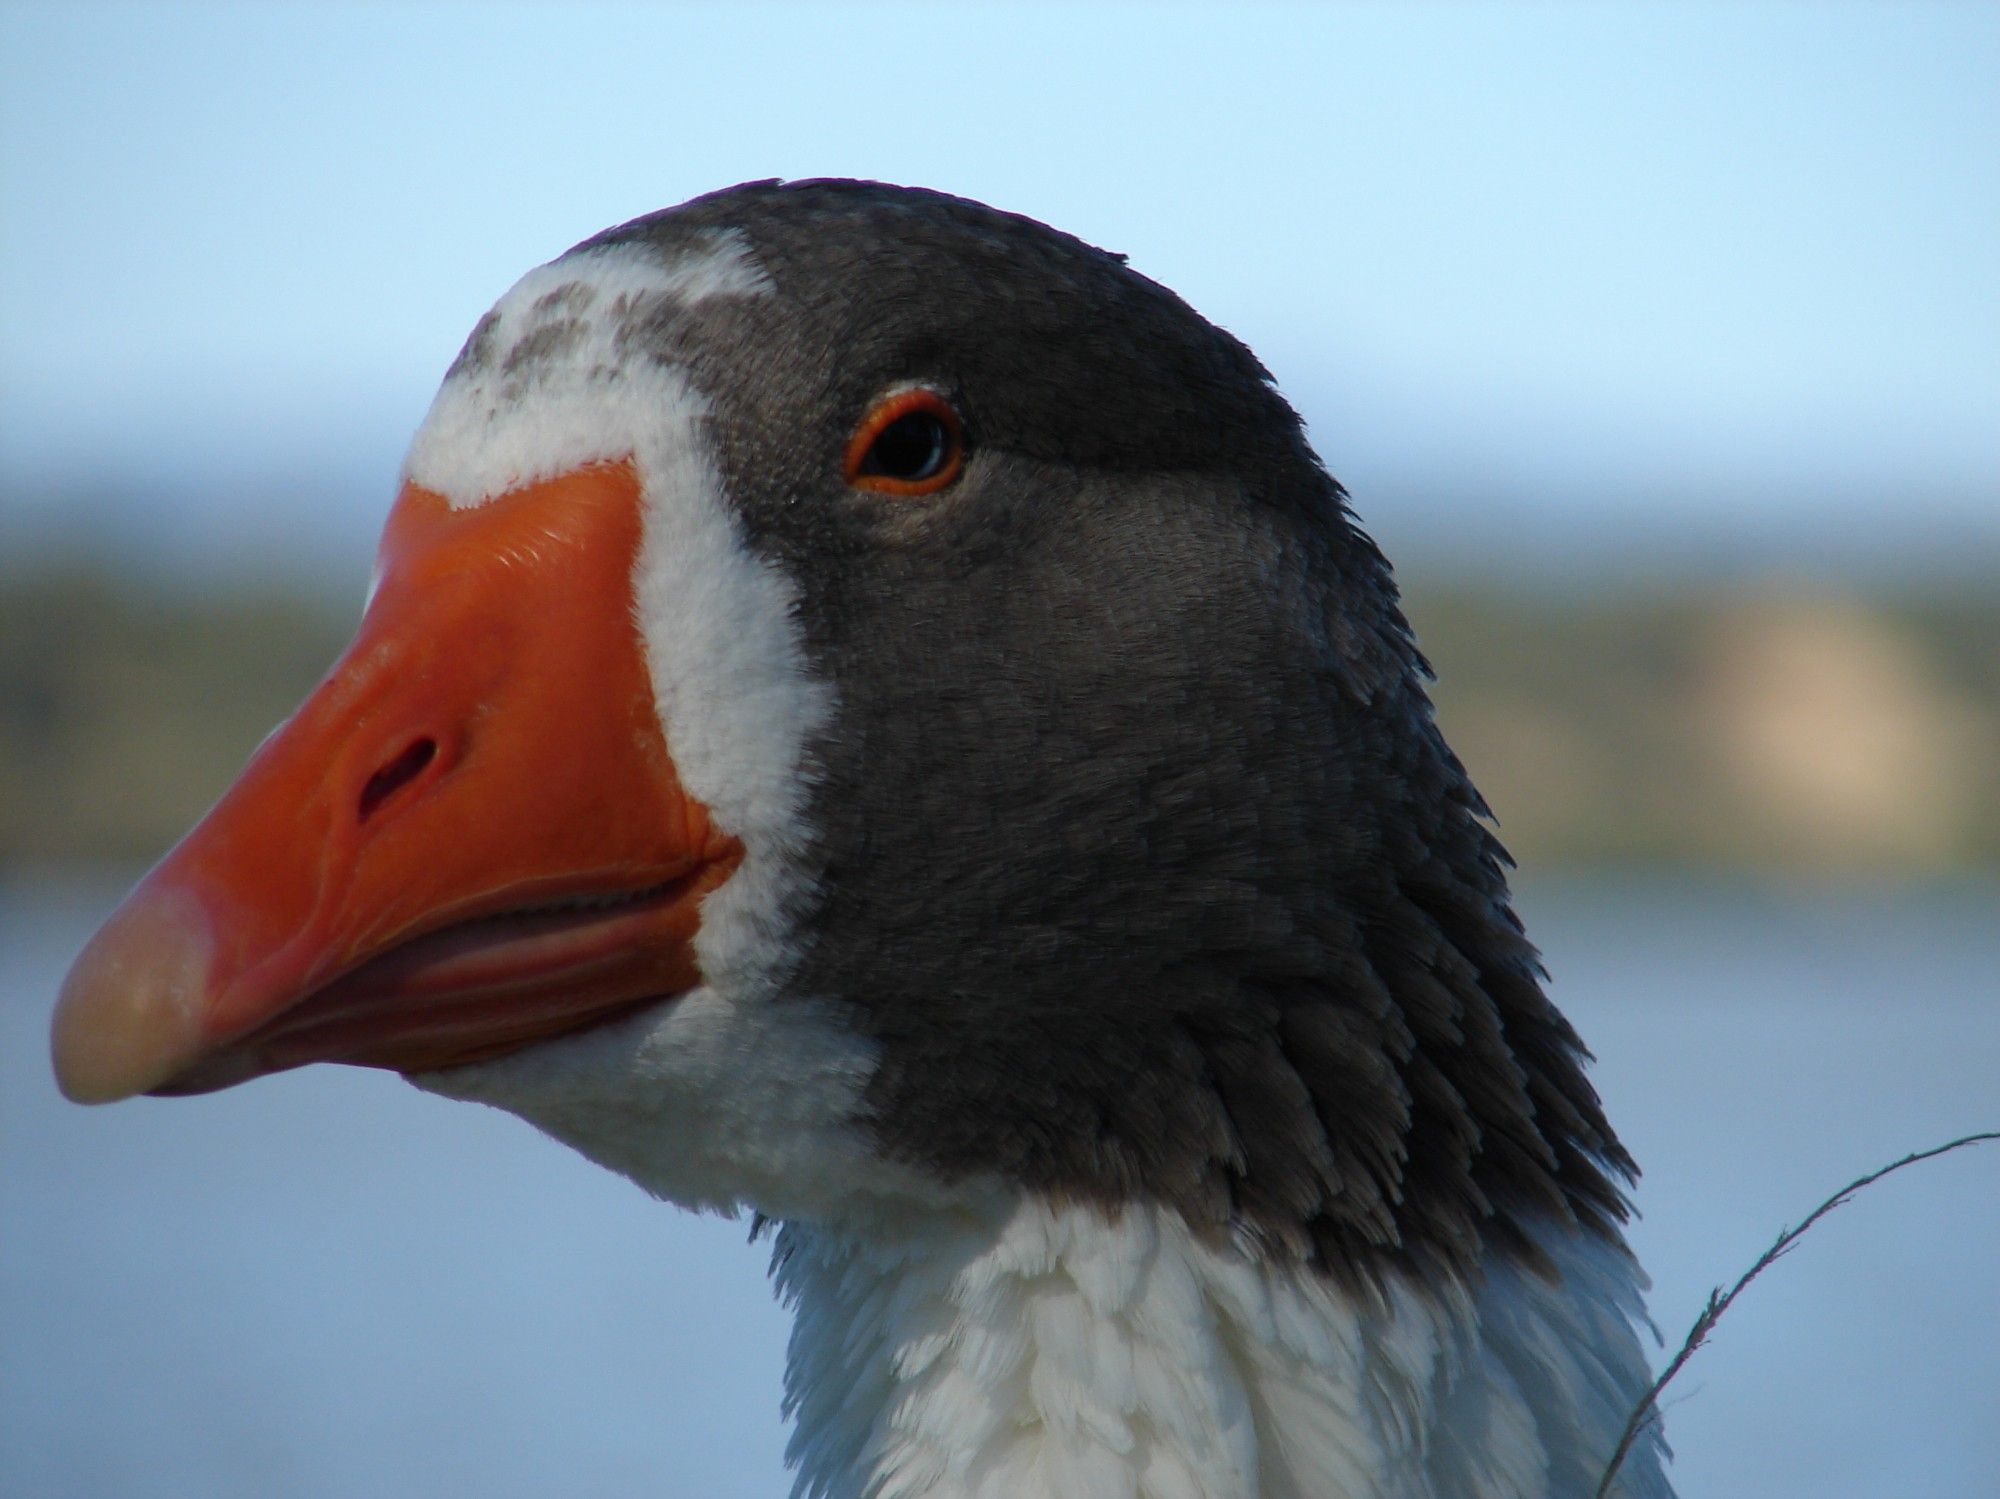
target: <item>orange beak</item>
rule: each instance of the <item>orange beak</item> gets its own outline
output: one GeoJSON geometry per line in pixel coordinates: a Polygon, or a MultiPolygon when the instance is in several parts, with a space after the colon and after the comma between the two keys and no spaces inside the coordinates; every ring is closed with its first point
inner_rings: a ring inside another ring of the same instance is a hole
{"type": "Polygon", "coordinates": [[[693,948],[702,897],[731,874],[743,852],[682,789],[662,735],[632,607],[632,572],[641,530],[640,485],[630,462],[592,465],[461,511],[427,490],[406,486],[384,531],[376,590],[354,643],[297,713],[264,745],[215,808],[137,887],[72,965],[55,1014],[52,1049],[62,1091],[77,1101],[205,1091],[316,1060],[334,1060],[412,1072],[491,1058],[682,993],[699,980],[693,948]]]}

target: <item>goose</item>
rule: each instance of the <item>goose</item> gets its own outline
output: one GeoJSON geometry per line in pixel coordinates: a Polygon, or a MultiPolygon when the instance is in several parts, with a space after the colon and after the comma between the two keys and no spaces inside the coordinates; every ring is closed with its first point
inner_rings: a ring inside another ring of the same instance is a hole
{"type": "MultiPolygon", "coordinates": [[[[1590,1495],[1645,1384],[1643,1275],[1622,1236],[1634,1170],[1585,1075],[1582,1041],[1545,995],[1485,804],[1439,733],[1391,572],[1250,350],[1113,255],[1030,219],[930,190],[827,180],[745,183],[605,231],[524,276],[474,327],[413,440],[354,643],[201,823],[145,877],[74,961],[52,1020],[57,1078],[74,1101],[205,1092],[320,1060],[394,1069],[431,1092],[503,1108],[681,1208],[756,1215],[794,1321],[784,1385],[797,1494],[808,1499],[1488,1499],[1590,1495]]],[[[1624,1462],[1615,1493],[1669,1495],[1657,1426],[1624,1462]]]]}

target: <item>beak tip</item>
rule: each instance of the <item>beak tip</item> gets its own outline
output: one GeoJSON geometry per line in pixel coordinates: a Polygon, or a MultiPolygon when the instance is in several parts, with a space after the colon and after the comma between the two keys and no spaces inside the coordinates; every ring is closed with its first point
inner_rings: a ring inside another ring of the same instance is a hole
{"type": "Polygon", "coordinates": [[[168,1080],[197,1058],[206,1045],[203,1026],[211,953],[207,919],[198,902],[184,892],[142,886],[118,909],[78,955],[64,982],[52,1020],[51,1053],[57,1084],[66,1099],[85,1104],[110,1102],[140,1094],[168,1080]]]}

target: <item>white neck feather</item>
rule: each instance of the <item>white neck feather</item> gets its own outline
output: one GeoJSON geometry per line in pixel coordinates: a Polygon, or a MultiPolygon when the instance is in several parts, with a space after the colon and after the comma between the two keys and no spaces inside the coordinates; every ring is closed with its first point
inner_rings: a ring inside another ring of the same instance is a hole
{"type": "MultiPolygon", "coordinates": [[[[1590,1237],[1552,1231],[1545,1246],[1563,1273],[1555,1285],[1494,1259],[1481,1285],[1438,1299],[1397,1283],[1380,1298],[1348,1295],[1320,1274],[1198,1241],[1174,1213],[1135,1207],[1117,1215],[1027,1201],[998,1222],[940,1218],[901,1238],[847,1236],[794,1223],[780,1229],[773,1261],[780,1293],[797,1307],[786,1386],[798,1496],[822,1499],[1540,1499],[1588,1495],[1647,1376],[1633,1327],[1642,1277],[1627,1255],[1590,1237]]],[[[1617,1493],[1636,1499],[1668,1495],[1656,1442],[1638,1444],[1617,1493]]]]}

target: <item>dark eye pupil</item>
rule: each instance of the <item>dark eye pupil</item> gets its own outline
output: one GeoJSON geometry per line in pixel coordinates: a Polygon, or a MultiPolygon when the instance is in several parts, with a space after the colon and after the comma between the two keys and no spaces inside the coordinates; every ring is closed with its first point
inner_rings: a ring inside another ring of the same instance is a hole
{"type": "Polygon", "coordinates": [[[863,466],[863,472],[912,481],[932,477],[943,469],[949,457],[950,435],[943,421],[933,413],[918,411],[905,414],[886,426],[875,438],[863,466]]]}

